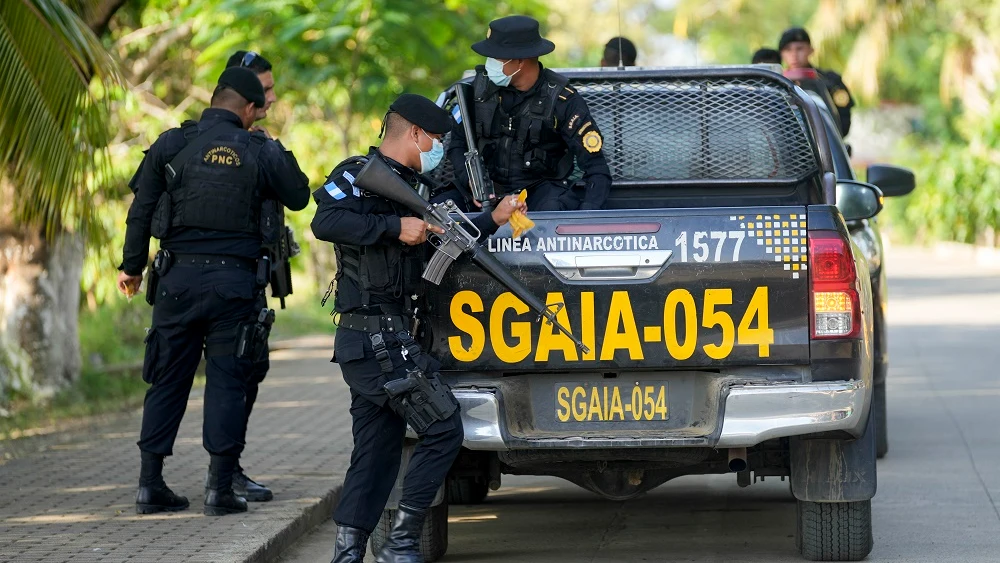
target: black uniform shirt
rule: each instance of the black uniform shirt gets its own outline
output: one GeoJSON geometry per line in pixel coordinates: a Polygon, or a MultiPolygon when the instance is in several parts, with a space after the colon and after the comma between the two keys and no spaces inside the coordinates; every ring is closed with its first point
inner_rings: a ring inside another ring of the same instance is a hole
{"type": "MultiPolygon", "coordinates": [[[[140,275],[148,260],[151,222],[157,202],[167,186],[165,167],[187,144],[182,128],[174,128],[163,133],[151,146],[129,184],[135,195],[127,216],[127,227],[121,269],[130,275],[140,275]]],[[[258,156],[260,190],[264,199],[276,199],[293,211],[303,209],[308,203],[309,195],[308,178],[302,173],[294,156],[275,141],[266,141],[258,156]]],[[[172,227],[168,238],[161,241],[161,247],[174,252],[221,255],[255,258],[260,257],[261,241],[260,235],[195,228],[172,227]]],[[[204,111],[197,126],[199,134],[221,122],[233,125],[219,135],[219,139],[240,140],[252,134],[242,128],[241,119],[234,113],[226,109],[210,108],[204,111]]]]}
{"type": "Polygon", "coordinates": [[[855,104],[852,96],[839,74],[830,70],[816,69],[827,88],[839,114],[842,136],[846,136],[850,130],[851,122],[851,111],[855,104]]]}
{"type": "MultiPolygon", "coordinates": [[[[401,217],[417,216],[403,207],[381,197],[370,194],[354,186],[354,179],[363,166],[356,161],[334,169],[321,188],[312,193],[318,207],[311,225],[312,230],[317,239],[337,244],[357,246],[390,245],[404,245],[398,238],[401,231],[401,217]]],[[[361,306],[361,290],[356,282],[348,276],[341,276],[338,283],[335,311],[348,312],[361,306]]],[[[366,158],[381,157],[409,184],[415,187],[420,181],[429,182],[426,178],[420,176],[413,170],[377,152],[372,146],[366,158]]],[[[480,213],[470,218],[485,238],[495,233],[498,228],[489,213],[480,213]]],[[[374,293],[370,297],[372,305],[385,304],[405,305],[405,297],[374,293]]],[[[409,252],[422,252],[417,248],[410,248],[409,252]]]]}
{"type": "MultiPolygon", "coordinates": [[[[581,209],[601,209],[610,193],[611,185],[610,170],[603,152],[603,138],[584,99],[571,87],[567,86],[557,97],[553,114],[555,118],[555,128],[573,156],[583,174],[586,190],[581,209]]],[[[523,92],[511,86],[500,88],[500,100],[504,111],[510,116],[530,99],[543,94],[547,81],[541,63],[539,78],[531,89],[523,92]]],[[[459,124],[453,129],[447,155],[454,166],[457,177],[462,185],[468,186],[468,175],[465,169],[464,153],[468,150],[463,126],[459,124]]],[[[516,191],[539,179],[535,172],[516,165],[512,171],[512,184],[508,189],[516,191]]]]}

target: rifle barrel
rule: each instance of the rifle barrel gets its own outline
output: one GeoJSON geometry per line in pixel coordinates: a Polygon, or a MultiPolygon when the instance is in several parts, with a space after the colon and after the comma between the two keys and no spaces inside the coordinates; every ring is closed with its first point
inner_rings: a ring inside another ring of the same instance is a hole
{"type": "Polygon", "coordinates": [[[493,277],[538,314],[544,317],[554,326],[573,340],[577,347],[585,353],[589,353],[589,348],[566,327],[560,324],[556,319],[550,308],[512,276],[494,256],[480,247],[478,247],[469,252],[473,262],[493,277]]]}

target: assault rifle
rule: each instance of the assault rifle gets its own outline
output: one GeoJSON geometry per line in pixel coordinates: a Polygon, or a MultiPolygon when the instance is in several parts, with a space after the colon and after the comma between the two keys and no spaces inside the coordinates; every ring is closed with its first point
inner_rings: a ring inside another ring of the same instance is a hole
{"type": "Polygon", "coordinates": [[[421,215],[426,222],[442,229],[442,234],[433,233],[428,236],[428,240],[436,249],[423,274],[424,279],[438,286],[446,270],[463,253],[468,254],[473,262],[511,292],[539,315],[538,320],[543,318],[571,339],[582,352],[589,353],[588,347],[557,321],[557,314],[565,306],[561,304],[546,305],[509,273],[501,263],[479,244],[480,232],[469,219],[451,200],[433,205],[423,198],[378,156],[372,156],[357,175],[354,184],[358,188],[400,204],[421,215]],[[465,227],[452,218],[450,214],[457,214],[464,223],[465,227]]]}
{"type": "Polygon", "coordinates": [[[281,309],[285,309],[285,297],[293,293],[290,259],[299,254],[300,249],[294,238],[292,230],[286,226],[284,218],[284,208],[281,203],[275,200],[264,200],[261,213],[262,255],[261,268],[266,268],[259,273],[259,284],[271,284],[271,296],[280,299],[281,309]]]}
{"type": "Polygon", "coordinates": [[[456,96],[461,114],[468,150],[464,153],[465,165],[469,178],[469,183],[473,197],[482,204],[482,211],[486,212],[491,211],[497,201],[494,184],[486,173],[483,160],[478,150],[472,127],[475,118],[467,103],[467,94],[468,85],[460,83],[456,85],[456,96]]]}

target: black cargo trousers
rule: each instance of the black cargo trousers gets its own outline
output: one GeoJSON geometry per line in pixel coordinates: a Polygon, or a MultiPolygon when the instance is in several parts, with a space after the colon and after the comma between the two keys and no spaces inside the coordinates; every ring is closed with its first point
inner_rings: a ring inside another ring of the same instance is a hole
{"type": "Polygon", "coordinates": [[[160,278],[154,303],[152,327],[147,337],[143,373],[144,380],[151,385],[145,396],[142,425],[138,445],[140,450],[166,456],[170,455],[185,410],[195,374],[203,352],[206,356],[206,385],[204,402],[203,445],[211,455],[239,456],[245,444],[246,424],[246,387],[254,364],[248,359],[237,359],[235,355],[238,326],[254,318],[259,311],[259,291],[255,283],[255,274],[247,263],[235,264],[230,260],[223,266],[221,258],[213,263],[196,265],[176,263],[160,278]]]}
{"type": "MultiPolygon", "coordinates": [[[[403,358],[399,341],[390,333],[383,333],[395,372],[383,375],[368,333],[339,327],[336,334],[334,361],[338,363],[351,392],[351,409],[354,447],[339,503],[332,518],[338,525],[354,527],[371,533],[378,523],[399,472],[406,422],[388,406],[386,393],[382,386],[388,381],[406,377],[406,371],[416,367],[412,360],[403,358]]],[[[418,510],[428,509],[446,477],[463,443],[464,435],[460,411],[456,410],[448,420],[434,422],[421,437],[410,459],[404,481],[401,503],[418,510]]],[[[439,364],[433,360],[435,371],[439,364]]]]}

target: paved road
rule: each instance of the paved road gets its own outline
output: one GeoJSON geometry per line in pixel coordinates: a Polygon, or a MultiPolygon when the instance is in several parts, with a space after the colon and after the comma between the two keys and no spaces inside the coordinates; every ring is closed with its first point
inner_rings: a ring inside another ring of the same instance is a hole
{"type": "MultiPolygon", "coordinates": [[[[1000,562],[1000,341],[1000,269],[979,268],[970,262],[902,249],[889,252],[891,365],[888,384],[890,452],[878,465],[879,490],[873,504],[876,545],[869,562],[1000,562]]],[[[450,550],[444,561],[484,563],[506,561],[561,562],[724,561],[769,562],[800,561],[795,546],[795,508],[786,483],[775,479],[740,490],[732,476],[689,477],[671,482],[638,499],[626,502],[608,502],[557,478],[505,477],[503,488],[478,507],[451,507],[450,550]]],[[[291,549],[281,560],[286,563],[329,562],[335,528],[327,523],[291,549]]]]}

